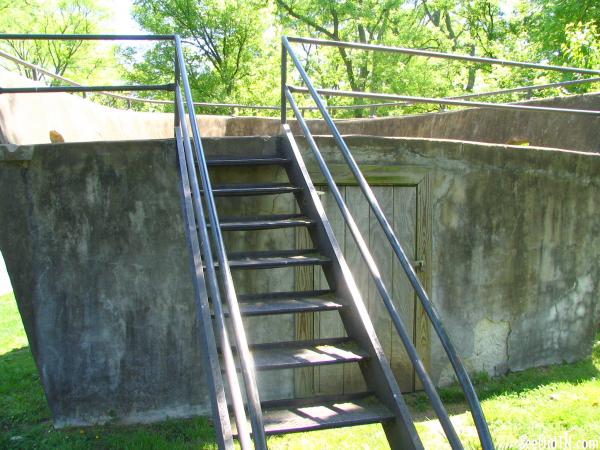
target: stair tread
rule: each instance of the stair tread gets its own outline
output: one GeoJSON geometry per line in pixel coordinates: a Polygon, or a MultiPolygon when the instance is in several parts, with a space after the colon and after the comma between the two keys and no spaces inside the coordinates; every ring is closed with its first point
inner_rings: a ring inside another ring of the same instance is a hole
{"type": "Polygon", "coordinates": [[[347,338],[338,338],[334,339],[325,339],[306,341],[296,341],[281,343],[253,345],[251,348],[256,370],[286,369],[310,366],[361,361],[368,358],[368,354],[353,341],[347,338]]]}
{"type": "Polygon", "coordinates": [[[301,191],[300,187],[292,185],[288,183],[253,183],[249,184],[225,184],[213,186],[213,194],[217,196],[236,195],[236,196],[249,195],[265,195],[291,193],[301,191]]]}
{"type": "Polygon", "coordinates": [[[335,310],[341,309],[343,305],[336,301],[335,297],[331,291],[310,291],[306,292],[285,292],[274,294],[270,294],[247,296],[240,296],[240,310],[243,316],[248,316],[282,314],[335,310]]]}
{"type": "Polygon", "coordinates": [[[264,251],[247,253],[233,253],[229,255],[229,262],[230,268],[236,269],[271,268],[304,265],[315,265],[328,263],[329,259],[319,254],[316,249],[309,249],[307,250],[264,251]]]}
{"type": "Polygon", "coordinates": [[[373,395],[361,396],[353,395],[318,397],[314,399],[291,400],[288,404],[281,401],[263,403],[263,418],[266,434],[278,434],[309,431],[359,425],[382,422],[393,419],[394,415],[373,395]]]}
{"type": "Polygon", "coordinates": [[[276,215],[271,215],[255,217],[240,217],[224,218],[220,221],[221,229],[226,231],[245,230],[253,230],[307,226],[312,224],[315,222],[302,214],[278,214],[276,215]]]}
{"type": "Polygon", "coordinates": [[[252,165],[280,165],[289,163],[291,159],[278,156],[217,156],[207,159],[207,164],[210,166],[229,166],[252,165]]]}

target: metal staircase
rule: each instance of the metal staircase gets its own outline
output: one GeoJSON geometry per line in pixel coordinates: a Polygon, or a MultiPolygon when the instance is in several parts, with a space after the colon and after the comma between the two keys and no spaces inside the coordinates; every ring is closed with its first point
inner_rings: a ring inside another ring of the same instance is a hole
{"type": "Polygon", "coordinates": [[[242,448],[267,448],[266,435],[315,430],[381,422],[391,449],[419,449],[423,447],[363,301],[286,120],[286,102],[292,108],[362,256],[408,355],[439,419],[451,448],[463,448],[450,419],[382,280],[376,264],[297,106],[290,87],[286,86],[287,54],[291,57],[336,140],[423,306],[451,361],[471,407],[483,449],[492,449],[493,445],[478,399],[464,368],[458,358],[424,289],[341,136],[286,38],[283,42],[282,77],[282,123],[284,134],[281,144],[272,152],[259,151],[253,154],[238,148],[225,148],[223,154],[207,157],[202,145],[178,37],[174,37],[178,54],[176,72],[176,133],[187,235],[190,246],[203,348],[212,398],[214,423],[220,448],[233,448],[233,437],[237,436],[242,448]],[[257,373],[326,365],[358,363],[366,389],[358,393],[262,401],[257,385],[257,373]],[[309,312],[338,311],[347,337],[342,338],[249,344],[245,325],[250,317],[285,315],[309,312]],[[303,266],[320,267],[328,285],[326,290],[290,292],[254,292],[237,296],[234,275],[239,272],[290,269],[303,266]],[[245,248],[243,252],[227,252],[225,244],[229,233],[257,231],[268,233],[295,227],[307,228],[312,245],[307,248],[245,248]],[[246,210],[249,199],[284,195],[297,204],[296,214],[242,215],[227,212],[246,210]],[[252,180],[241,184],[227,178],[227,169],[243,167],[252,180]],[[261,167],[283,168],[286,179],[260,179],[261,167]],[[229,205],[225,212],[217,205],[219,199],[227,199],[229,205]],[[190,134],[185,116],[186,105],[189,116],[190,134]],[[213,182],[224,178],[228,183],[213,182]],[[250,432],[246,415],[250,416],[250,432]]]}
{"type": "MultiPolygon", "coordinates": [[[[444,329],[436,311],[369,186],[312,83],[290,45],[290,41],[324,43],[313,39],[283,38],[282,55],[282,93],[281,114],[283,135],[279,145],[270,152],[263,148],[255,154],[239,149],[226,148],[223,154],[207,158],[203,147],[189,84],[180,37],[176,35],[38,35],[4,34],[1,39],[50,40],[151,40],[173,42],[175,51],[174,83],[162,85],[108,86],[63,86],[0,88],[0,93],[100,92],[106,94],[116,91],[170,91],[175,95],[174,126],[179,168],[186,237],[189,245],[200,340],[218,447],[233,450],[236,435],[242,449],[267,449],[267,435],[375,423],[382,423],[390,446],[395,449],[418,449],[423,447],[360,294],[286,120],[287,104],[291,107],[339,208],[345,223],[356,243],[368,271],[452,448],[461,449],[462,445],[434,386],[383,281],[378,268],[293,97],[293,92],[306,92],[311,95],[386,237],[400,265],[407,276],[450,361],[470,407],[482,448],[486,450],[494,448],[481,407],[469,378],[444,329]],[[350,394],[261,400],[256,373],[335,364],[354,364],[360,367],[365,390],[350,394]],[[346,337],[302,341],[249,343],[245,326],[251,318],[336,310],[343,324],[346,337]],[[327,284],[326,289],[295,292],[265,291],[236,294],[235,274],[246,271],[292,270],[306,266],[320,267],[327,284]],[[300,228],[307,229],[312,245],[308,248],[245,249],[241,252],[226,252],[226,234],[240,232],[274,233],[279,229],[300,228]],[[240,211],[248,199],[287,195],[297,206],[295,213],[243,216],[220,212],[217,199],[229,199],[231,211],[240,211]],[[242,184],[212,182],[224,177],[217,174],[234,166],[244,167],[253,180],[242,184]],[[289,55],[306,88],[287,86],[287,59],[289,55]],[[280,167],[286,179],[259,179],[260,167],[280,167]]],[[[361,47],[357,44],[330,42],[326,45],[361,47]]],[[[511,105],[492,105],[496,108],[515,107],[511,105]]],[[[533,110],[540,107],[518,107],[533,110]]]]}
{"type": "Polygon", "coordinates": [[[265,434],[273,434],[322,429],[378,422],[382,423],[391,442],[404,448],[420,448],[417,434],[361,298],[323,209],[316,190],[309,177],[297,147],[288,143],[280,146],[277,153],[265,156],[248,154],[238,157],[207,158],[214,179],[222,178],[217,172],[233,166],[244,166],[251,172],[255,166],[274,165],[284,168],[288,183],[265,183],[260,178],[253,184],[219,184],[212,187],[215,197],[227,197],[228,210],[236,210],[236,202],[247,204],[256,196],[285,195],[289,197],[285,202],[297,203],[300,214],[235,217],[221,217],[221,227],[226,239],[229,232],[262,230],[265,234],[281,228],[299,227],[307,228],[313,244],[311,248],[304,250],[285,248],[227,254],[231,271],[254,270],[267,271],[280,268],[293,268],[297,266],[320,266],[329,284],[328,290],[291,292],[262,292],[239,296],[239,307],[242,317],[292,314],[300,312],[338,311],[349,337],[305,341],[273,342],[250,346],[256,372],[272,371],[330,364],[358,363],[364,376],[368,391],[354,394],[261,402],[265,434]]]}

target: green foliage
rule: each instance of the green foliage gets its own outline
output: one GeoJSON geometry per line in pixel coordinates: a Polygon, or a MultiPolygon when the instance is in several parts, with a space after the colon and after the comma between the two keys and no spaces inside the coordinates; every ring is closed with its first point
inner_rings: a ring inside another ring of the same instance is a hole
{"type": "MultiPolygon", "coordinates": [[[[90,34],[98,32],[102,24],[107,18],[107,12],[101,8],[96,0],[52,0],[48,1],[34,0],[11,2],[8,8],[3,0],[0,4],[0,33],[79,34],[90,34]]],[[[111,49],[93,41],[3,41],[0,48],[28,62],[42,67],[59,75],[84,80],[103,78],[105,74],[103,69],[113,62],[111,49]]],[[[44,80],[45,76],[23,66],[15,65],[13,69],[30,78],[44,80]]],[[[59,83],[55,81],[45,80],[54,85],[59,83]]]]}
{"type": "MultiPolygon", "coordinates": [[[[269,6],[258,0],[208,0],[199,2],[188,0],[135,0],[134,17],[145,30],[155,33],[176,33],[182,37],[188,72],[195,99],[202,102],[228,102],[232,101],[263,104],[275,102],[278,94],[273,88],[273,75],[278,64],[277,48],[269,37],[272,14],[269,6]]],[[[174,55],[173,45],[163,43],[155,46],[143,54],[143,60],[135,62],[127,75],[129,79],[145,82],[172,80],[174,55]]],[[[136,54],[135,49],[129,49],[125,56],[130,60],[136,54]]]]}
{"type": "Polygon", "coordinates": [[[600,66],[600,41],[598,38],[599,33],[597,24],[593,20],[585,23],[579,22],[577,24],[571,23],[567,24],[565,28],[565,41],[561,45],[561,49],[567,62],[574,66],[588,68],[594,68],[600,66]]]}
{"type": "Polygon", "coordinates": [[[21,324],[21,319],[16,309],[13,294],[7,294],[0,297],[0,355],[8,352],[12,350],[27,346],[27,338],[21,324]]]}
{"type": "MultiPolygon", "coordinates": [[[[209,102],[275,105],[279,103],[279,37],[283,34],[315,37],[526,61],[537,61],[599,69],[600,61],[600,3],[594,0],[520,0],[510,12],[502,0],[245,0],[135,0],[133,15],[143,29],[152,33],[176,33],[182,36],[194,98],[200,102],[209,102]]],[[[296,45],[299,56],[316,85],[329,88],[437,97],[449,96],[582,78],[575,74],[475,64],[429,58],[303,45],[296,45]]],[[[24,59],[78,80],[114,82],[120,76],[133,83],[164,83],[173,80],[174,56],[172,42],[126,48],[120,51],[121,72],[116,72],[112,46],[90,42],[54,42],[11,42],[3,46],[24,59]]],[[[99,33],[109,16],[97,0],[23,0],[19,2],[0,0],[0,32],[71,33],[99,33]]],[[[337,111],[336,116],[347,117],[375,114],[382,116],[438,110],[436,105],[407,105],[409,106],[337,111]]],[[[534,97],[588,92],[599,85],[595,84],[533,92],[534,97]]],[[[330,105],[363,105],[366,100],[334,97],[326,99],[330,105]]],[[[489,101],[515,101],[523,98],[524,93],[485,98],[489,101]]],[[[135,103],[134,108],[146,110],[169,110],[173,108],[135,103]]],[[[230,109],[204,107],[199,111],[209,113],[229,113],[230,109]]],[[[152,93],[151,97],[172,100],[170,93],[152,93]]],[[[299,85],[298,75],[291,69],[288,81],[299,85]]],[[[300,105],[311,105],[311,99],[298,95],[300,105]]],[[[18,68],[26,76],[35,77],[30,69],[18,68]]],[[[237,110],[237,114],[256,114],[254,110],[237,110]]]]}
{"type": "MultiPolygon", "coordinates": [[[[416,48],[498,58],[598,67],[598,3],[591,0],[521,0],[511,12],[506,10],[505,2],[498,0],[322,0],[280,0],[243,2],[239,0],[136,0],[135,17],[144,29],[158,33],[180,33],[185,40],[195,98],[199,101],[277,104],[279,79],[279,34],[300,35],[327,39],[416,48]]],[[[574,79],[576,75],[400,55],[395,55],[338,48],[296,45],[299,56],[316,85],[336,89],[440,97],[574,79]]],[[[144,54],[127,53],[127,60],[138,60],[130,67],[129,78],[150,82],[167,79],[172,73],[172,48],[159,45],[144,54]]],[[[371,111],[379,116],[436,110],[437,106],[412,105],[403,107],[379,108],[371,111]]],[[[364,104],[365,100],[334,97],[326,99],[330,105],[364,104]]],[[[369,114],[367,109],[336,112],[341,118],[369,114]]],[[[513,101],[523,98],[523,93],[497,97],[494,101],[513,101]]],[[[562,91],[548,90],[533,93],[538,97],[554,95],[562,91]]],[[[569,87],[570,92],[588,92],[591,86],[569,87]]],[[[298,75],[292,70],[289,76],[289,83],[299,84],[298,75]]],[[[311,105],[309,98],[298,96],[300,105],[311,105]]]]}

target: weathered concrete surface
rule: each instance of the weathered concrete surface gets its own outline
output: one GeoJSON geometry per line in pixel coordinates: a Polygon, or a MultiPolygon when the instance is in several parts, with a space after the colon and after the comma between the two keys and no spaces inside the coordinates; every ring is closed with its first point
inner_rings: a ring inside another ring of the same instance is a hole
{"type": "MultiPolygon", "coordinates": [[[[50,143],[49,132],[54,130],[61,134],[66,142],[87,142],[123,140],[158,139],[172,138],[174,134],[173,127],[173,114],[137,112],[107,107],[71,94],[58,93],[54,94],[4,94],[0,96],[0,144],[11,144],[24,145],[50,143]]],[[[227,116],[207,116],[201,115],[198,119],[204,136],[225,136],[227,132],[227,116]]],[[[0,87],[17,87],[38,86],[43,85],[0,68],[0,87]]],[[[256,126],[257,132],[261,126],[256,126]]]]}
{"type": "MultiPolygon", "coordinates": [[[[550,113],[516,112],[473,108],[460,111],[388,118],[341,120],[337,122],[342,133],[390,137],[414,137],[508,144],[515,139],[528,141],[530,145],[600,153],[600,117],[588,117],[550,113]]],[[[143,113],[105,107],[71,94],[21,94],[0,96],[0,143],[25,144],[49,143],[49,131],[56,130],[69,142],[147,139],[167,139],[173,137],[173,114],[143,113]]],[[[214,116],[201,115],[198,119],[203,137],[244,136],[275,136],[281,133],[279,118],[214,116]]],[[[539,105],[591,110],[600,110],[600,94],[590,94],[528,102],[522,104],[539,105]]],[[[40,85],[35,82],[0,69],[0,86],[11,87],[40,85]]],[[[312,133],[326,135],[331,134],[322,120],[308,120],[312,133]]],[[[292,119],[289,123],[295,132],[300,133],[299,126],[292,119]]]]}
{"type": "MultiPolygon", "coordinates": [[[[142,422],[209,413],[210,406],[202,366],[188,256],[180,205],[178,168],[173,140],[25,146],[0,146],[0,248],[5,258],[17,301],[56,426],[81,425],[114,421],[121,423],[142,422]]],[[[248,324],[252,343],[273,340],[289,341],[294,338],[293,316],[252,319],[248,324]]],[[[242,292],[267,292],[274,285],[282,290],[294,290],[293,272],[283,273],[261,274],[246,272],[235,275],[242,292]]],[[[275,153],[275,139],[235,138],[226,141],[206,140],[205,150],[221,154],[234,152],[275,153]]],[[[239,233],[227,239],[228,249],[241,251],[258,245],[267,250],[284,241],[293,247],[294,231],[289,229],[273,234],[239,233]]],[[[291,371],[282,374],[266,373],[259,378],[264,399],[290,397],[294,391],[291,371]]],[[[245,203],[245,212],[236,203],[234,214],[250,213],[253,208],[264,213],[294,212],[293,197],[278,196],[245,203]]],[[[252,174],[242,171],[235,177],[252,176],[271,180],[283,175],[262,167],[252,174]]],[[[218,200],[223,211],[228,211],[227,199],[218,200]]]]}
{"type": "MultiPolygon", "coordinates": [[[[175,152],[172,140],[0,147],[0,243],[44,388],[58,426],[112,421],[137,422],[207,413],[208,405],[197,336],[193,298],[181,215],[175,152]]],[[[599,155],[572,152],[416,139],[349,137],[348,142],[361,166],[378,169],[375,179],[383,185],[386,177],[408,180],[413,172],[428,173],[432,180],[433,250],[433,298],[467,368],[494,374],[588,356],[600,313],[598,302],[600,266],[599,155]]],[[[259,138],[205,139],[207,153],[256,152],[273,150],[275,140],[259,138]]],[[[293,339],[293,320],[257,319],[249,326],[252,342],[293,339]]],[[[289,248],[295,238],[286,231],[279,235],[249,233],[229,239],[228,248],[289,248]]],[[[237,275],[241,293],[291,289],[294,279],[277,272],[265,279],[248,272],[237,275]]],[[[290,371],[280,376],[260,374],[260,389],[267,398],[287,397],[293,393],[293,379],[290,371]]],[[[260,200],[231,211],[239,215],[254,211],[280,213],[292,211],[291,200],[280,197],[260,200]]],[[[442,385],[452,379],[449,367],[438,344],[432,339],[433,378],[442,385]]],[[[317,139],[330,163],[342,161],[330,138],[317,139]]],[[[243,171],[219,176],[240,181],[255,174],[243,171]]],[[[271,179],[283,176],[266,168],[257,175],[271,179]]],[[[318,172],[313,159],[307,158],[311,172],[318,172]]],[[[237,207],[220,201],[222,211],[237,207]]]]}
{"type": "MultiPolygon", "coordinates": [[[[394,118],[385,118],[345,122],[341,127],[343,133],[381,136],[414,137],[506,144],[512,143],[516,140],[528,142],[532,146],[577,150],[589,152],[600,152],[600,115],[595,117],[549,112],[503,111],[497,110],[472,108],[453,112],[424,114],[394,118]]],[[[600,94],[590,94],[525,102],[520,104],[547,106],[562,108],[600,111],[600,94]]],[[[327,134],[324,128],[321,134],[327,134]]]]}
{"type": "Polygon", "coordinates": [[[117,419],[121,422],[141,422],[208,413],[207,391],[201,366],[194,306],[180,204],[176,160],[172,142],[156,141],[137,145],[123,143],[75,145],[68,144],[18,148],[9,154],[5,147],[0,152],[0,248],[5,258],[19,307],[46,394],[57,426],[85,424],[117,419]]]}
{"type": "MultiPolygon", "coordinates": [[[[433,226],[433,284],[432,297],[461,356],[471,371],[485,371],[493,375],[530,367],[580,359],[589,355],[600,318],[598,302],[600,277],[600,182],[600,155],[556,150],[410,139],[350,137],[347,141],[360,165],[383,165],[387,173],[426,169],[432,178],[433,226]]],[[[432,338],[433,375],[439,384],[446,384],[450,379],[451,370],[436,339],[432,338]]],[[[321,138],[317,140],[333,163],[342,161],[330,138],[321,138]]]]}

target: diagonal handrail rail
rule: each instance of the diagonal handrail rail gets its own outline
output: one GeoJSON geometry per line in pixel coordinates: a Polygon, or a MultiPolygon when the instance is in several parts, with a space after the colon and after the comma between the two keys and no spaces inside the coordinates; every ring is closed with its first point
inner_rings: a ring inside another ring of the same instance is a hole
{"type": "Polygon", "coordinates": [[[494,446],[484,414],[471,381],[443,326],[439,316],[386,217],[381,209],[373,192],[353,157],[348,147],[328,112],[325,105],[291,46],[287,37],[282,36],[282,106],[281,115],[283,125],[286,121],[285,105],[284,101],[289,101],[324,174],[365,261],[394,324],[403,342],[415,369],[420,378],[449,441],[453,448],[463,448],[437,393],[410,339],[406,339],[406,329],[382,282],[376,265],[338,190],[334,180],[305,122],[300,115],[290,89],[287,85],[287,54],[291,58],[310,94],[319,109],[346,161],[384,232],[438,336],[456,374],[468,402],[483,450],[493,449],[494,446]]]}
{"type": "Polygon", "coordinates": [[[377,289],[387,308],[404,346],[419,377],[423,381],[424,388],[430,398],[444,430],[453,448],[462,448],[459,439],[432,381],[425,369],[406,327],[402,321],[390,295],[389,291],[383,282],[381,274],[355,221],[337,186],[331,173],[311,133],[305,120],[301,115],[297,104],[291,92],[287,88],[286,96],[309,144],[338,206],[347,225],[372,276],[377,289]]]}
{"type": "MultiPolygon", "coordinates": [[[[254,368],[254,364],[245,333],[240,310],[222,235],[213,192],[194,108],[180,37],[175,34],[176,55],[179,73],[182,81],[185,100],[187,104],[195,151],[204,195],[204,202],[210,224],[211,232],[217,256],[221,278],[221,282],[228,305],[229,315],[232,324],[245,387],[248,406],[251,422],[255,448],[260,449],[266,449],[267,447],[261,408],[254,368]]],[[[199,224],[201,228],[206,228],[206,220],[199,224]]],[[[182,104],[181,97],[178,96],[180,105],[182,104]]],[[[221,331],[226,334],[226,329],[221,331]]]]}
{"type": "MultiPolygon", "coordinates": [[[[201,202],[201,196],[195,166],[194,158],[186,120],[182,120],[176,127],[176,133],[177,145],[184,148],[178,150],[181,169],[181,179],[186,178],[186,173],[192,188],[192,197],[193,211],[197,217],[194,228],[199,230],[202,245],[201,249],[204,256],[204,260],[207,270],[208,286],[213,302],[214,315],[217,322],[217,337],[219,341],[232,401],[239,439],[242,449],[252,449],[248,429],[244,405],[228,334],[226,328],[224,314],[222,308],[220,293],[214,267],[214,262],[203,209],[201,202]]],[[[176,89],[176,100],[178,117],[185,117],[184,106],[180,90],[176,89]]],[[[214,410],[227,413],[227,409],[218,405],[213,405],[214,410]]],[[[233,448],[232,443],[225,441],[225,448],[233,448]]],[[[222,433],[217,432],[217,437],[222,433]]]]}
{"type": "Polygon", "coordinates": [[[197,181],[192,183],[186,175],[189,167],[186,156],[189,146],[183,144],[184,139],[180,127],[176,127],[175,132],[180,174],[181,190],[185,224],[185,232],[191,251],[191,264],[197,316],[201,331],[201,344],[205,346],[204,357],[207,377],[210,388],[210,398],[218,447],[222,449],[233,450],[234,446],[230,420],[227,408],[224,386],[222,380],[215,338],[210,318],[210,310],[203,273],[203,264],[197,232],[197,223],[194,211],[192,185],[197,186],[197,181]]]}

